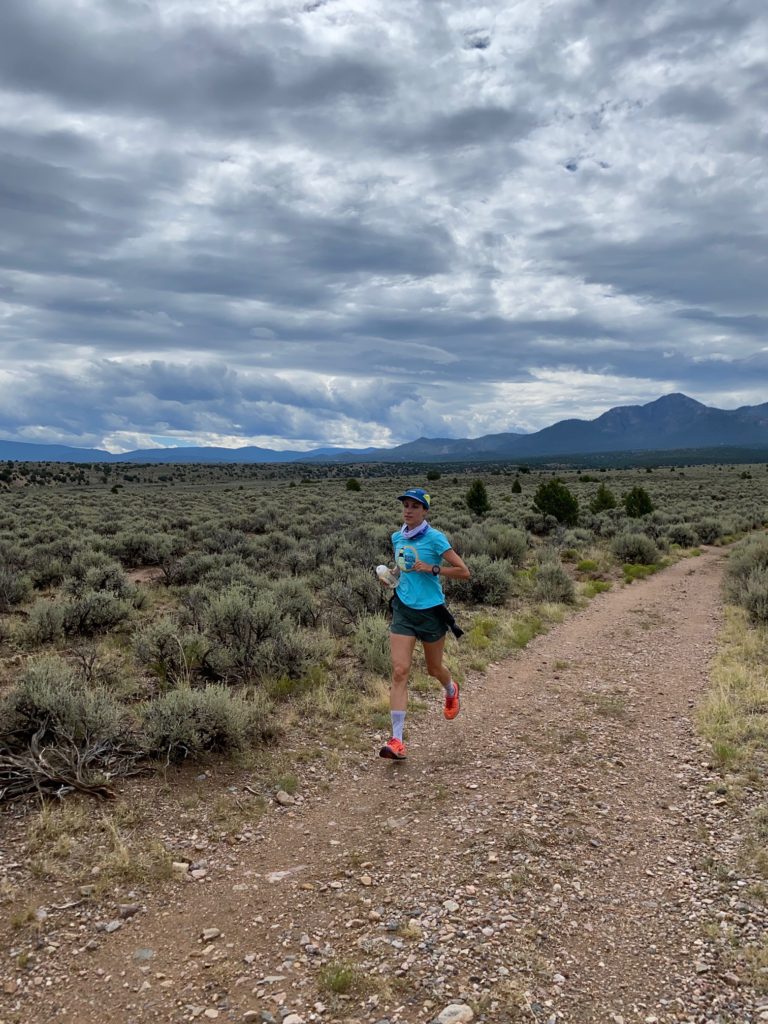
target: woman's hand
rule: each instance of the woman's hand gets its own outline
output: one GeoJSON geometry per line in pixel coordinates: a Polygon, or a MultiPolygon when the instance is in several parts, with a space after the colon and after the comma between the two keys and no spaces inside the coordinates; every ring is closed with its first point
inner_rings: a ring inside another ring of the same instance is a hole
{"type": "MultiPolygon", "coordinates": [[[[466,579],[470,578],[470,572],[460,556],[451,548],[442,553],[441,570],[440,575],[445,578],[456,579],[466,579]],[[447,566],[443,565],[442,562],[448,562],[447,566]]],[[[432,573],[432,565],[420,560],[416,560],[409,571],[432,573]]]]}
{"type": "Polygon", "coordinates": [[[414,562],[411,572],[412,571],[431,573],[432,571],[432,565],[424,562],[420,560],[414,562]]]}

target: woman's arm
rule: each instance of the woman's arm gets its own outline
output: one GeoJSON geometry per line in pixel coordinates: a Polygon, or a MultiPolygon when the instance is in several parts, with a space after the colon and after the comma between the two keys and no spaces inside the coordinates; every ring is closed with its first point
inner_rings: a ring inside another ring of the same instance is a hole
{"type": "MultiPolygon", "coordinates": [[[[453,549],[449,549],[442,553],[442,560],[449,564],[446,566],[440,565],[439,576],[447,578],[460,579],[466,579],[470,578],[470,571],[460,556],[453,549]]],[[[432,573],[432,565],[421,561],[416,561],[413,567],[414,571],[432,573]]]]}

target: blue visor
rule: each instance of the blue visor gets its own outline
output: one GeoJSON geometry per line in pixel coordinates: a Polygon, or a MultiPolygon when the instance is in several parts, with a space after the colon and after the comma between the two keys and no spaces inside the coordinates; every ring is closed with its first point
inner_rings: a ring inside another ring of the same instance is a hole
{"type": "Polygon", "coordinates": [[[411,488],[399,495],[397,500],[402,501],[407,498],[411,498],[417,501],[423,505],[425,509],[430,509],[431,498],[428,492],[420,488],[411,488]]]}

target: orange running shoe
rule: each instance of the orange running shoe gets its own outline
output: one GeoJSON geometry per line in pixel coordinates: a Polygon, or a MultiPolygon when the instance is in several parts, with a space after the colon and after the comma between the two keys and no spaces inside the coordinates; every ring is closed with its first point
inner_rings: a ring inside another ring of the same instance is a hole
{"type": "Polygon", "coordinates": [[[459,685],[454,679],[453,683],[455,688],[455,692],[453,696],[445,695],[444,712],[444,718],[448,720],[453,720],[459,715],[460,708],[459,685]]]}
{"type": "Polygon", "coordinates": [[[383,747],[379,750],[379,756],[387,759],[402,760],[406,758],[406,749],[404,743],[392,736],[383,747]]]}

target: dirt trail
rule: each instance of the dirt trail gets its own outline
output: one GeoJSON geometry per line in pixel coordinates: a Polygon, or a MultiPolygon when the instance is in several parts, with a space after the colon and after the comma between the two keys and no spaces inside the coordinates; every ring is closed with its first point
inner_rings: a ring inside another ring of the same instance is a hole
{"type": "Polygon", "coordinates": [[[736,827],[715,788],[691,720],[705,686],[719,626],[723,552],[712,548],[647,580],[605,595],[510,659],[467,681],[461,715],[453,724],[442,720],[439,703],[411,727],[408,761],[398,765],[365,755],[323,792],[307,771],[300,804],[272,809],[232,847],[207,851],[206,882],[175,885],[165,905],[149,904],[113,934],[84,933],[74,947],[50,951],[49,982],[29,997],[18,991],[14,1019],[42,1023],[62,1014],[79,1023],[201,1020],[426,1022],[436,1019],[453,1002],[455,1020],[569,1022],[573,1024],[765,1019],[743,981],[728,971],[712,935],[734,907],[737,879],[714,880],[711,869],[723,837],[736,827]],[[222,934],[203,940],[203,929],[218,929],[222,934]]]}

